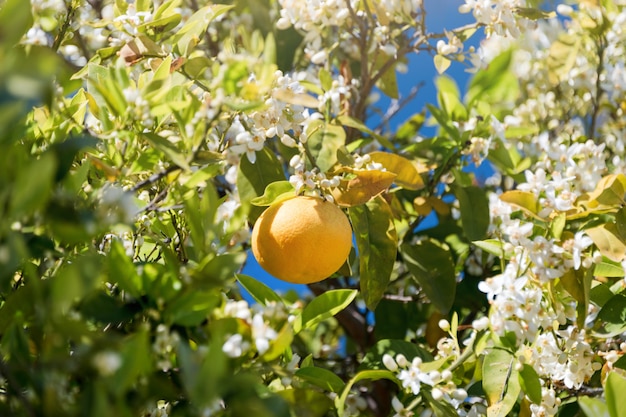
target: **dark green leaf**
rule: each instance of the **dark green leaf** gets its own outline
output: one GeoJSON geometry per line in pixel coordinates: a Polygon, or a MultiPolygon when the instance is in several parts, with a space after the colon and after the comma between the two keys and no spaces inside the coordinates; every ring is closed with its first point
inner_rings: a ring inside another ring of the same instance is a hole
{"type": "Polygon", "coordinates": [[[541,382],[537,373],[531,365],[524,364],[519,374],[521,388],[531,401],[536,404],[541,404],[542,398],[541,382]]]}
{"type": "Polygon", "coordinates": [[[300,417],[322,417],[327,416],[332,405],[332,401],[328,396],[321,392],[305,388],[289,388],[276,393],[290,403],[292,416],[293,415],[300,417]]]}
{"type": "Polygon", "coordinates": [[[590,291],[590,301],[602,308],[614,295],[609,286],[605,284],[596,282],[590,291]]]}
{"type": "Polygon", "coordinates": [[[626,296],[622,294],[616,294],[606,302],[598,314],[597,318],[605,323],[604,327],[606,331],[611,333],[618,332],[622,332],[626,327],[626,296]]]}
{"type": "Polygon", "coordinates": [[[468,239],[472,241],[483,239],[486,235],[487,230],[490,222],[489,203],[485,190],[475,186],[467,187],[453,187],[453,190],[459,202],[461,216],[461,220],[464,232],[468,239]]]}
{"type": "Polygon", "coordinates": [[[345,385],[344,381],[334,373],[326,369],[317,367],[304,367],[297,370],[295,374],[298,377],[310,383],[327,391],[338,393],[342,391],[345,385]]]}
{"type": "Polygon", "coordinates": [[[454,301],[456,290],[456,276],[454,266],[454,262],[449,251],[433,241],[425,240],[415,245],[403,244],[400,250],[409,270],[418,282],[427,296],[435,306],[441,313],[446,314],[450,309],[454,301]]]}
{"type": "Polygon", "coordinates": [[[53,181],[54,181],[57,168],[57,160],[52,152],[46,152],[37,159],[18,171],[17,177],[13,185],[13,193],[11,201],[11,213],[16,218],[32,213],[37,210],[42,208],[47,202],[52,191],[53,181]]]}
{"type": "Polygon", "coordinates": [[[180,295],[167,305],[163,313],[164,316],[168,322],[184,326],[197,326],[207,319],[210,313],[222,300],[221,296],[215,292],[193,290],[180,295]]]}
{"type": "Polygon", "coordinates": [[[115,238],[111,243],[111,247],[108,258],[109,263],[108,274],[108,281],[119,286],[122,290],[127,292],[133,297],[138,298],[142,295],[144,290],[142,281],[136,270],[135,266],[130,258],[126,254],[125,250],[122,243],[115,238]]]}
{"type": "Polygon", "coordinates": [[[360,206],[350,207],[349,213],[355,234],[359,258],[360,287],[362,296],[368,308],[374,310],[387,288],[397,253],[397,235],[390,206],[382,197],[379,196],[360,206]]]}
{"type": "MultiPolygon", "coordinates": [[[[263,150],[256,153],[256,160],[254,164],[244,157],[241,160],[237,177],[237,185],[241,202],[245,204],[249,203],[255,198],[263,195],[266,187],[271,183],[285,180],[285,176],[280,162],[276,156],[266,146],[263,150]]],[[[260,216],[264,209],[260,207],[251,207],[250,211],[249,218],[252,223],[260,216]]]]}

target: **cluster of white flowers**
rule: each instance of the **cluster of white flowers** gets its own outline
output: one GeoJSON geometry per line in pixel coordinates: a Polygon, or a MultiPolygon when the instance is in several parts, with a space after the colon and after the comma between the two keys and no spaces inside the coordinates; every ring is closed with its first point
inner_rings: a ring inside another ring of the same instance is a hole
{"type": "MultiPolygon", "coordinates": [[[[397,373],[397,377],[405,391],[414,395],[420,394],[423,385],[428,386],[433,400],[438,401],[444,401],[458,408],[468,396],[467,392],[463,389],[457,387],[453,380],[452,372],[445,370],[441,371],[437,370],[426,372],[422,370],[423,362],[421,358],[416,357],[409,361],[403,354],[397,354],[395,358],[388,354],[384,354],[382,359],[385,367],[389,370],[397,373]]],[[[394,407],[398,414],[400,411],[400,407],[394,407]]],[[[411,410],[404,410],[407,412],[411,410]]]]}
{"type": "Polygon", "coordinates": [[[122,91],[124,97],[127,103],[127,108],[132,119],[141,123],[144,127],[148,129],[153,127],[155,122],[150,112],[150,104],[142,95],[139,89],[132,87],[128,87],[122,91]]]}
{"type": "Polygon", "coordinates": [[[472,13],[477,23],[485,26],[486,37],[488,38],[493,34],[504,36],[519,37],[529,24],[530,21],[520,16],[517,12],[518,8],[526,7],[526,0],[465,0],[465,3],[459,7],[459,13],[472,13]]]}
{"type": "Polygon", "coordinates": [[[229,152],[238,155],[245,154],[250,162],[254,163],[256,159],[256,152],[262,150],[267,140],[276,137],[287,147],[298,147],[299,142],[306,143],[306,137],[305,128],[311,119],[309,112],[304,106],[286,103],[278,98],[288,94],[305,94],[305,90],[296,79],[277,71],[274,75],[274,83],[272,87],[272,95],[265,100],[265,106],[260,110],[255,111],[250,114],[241,114],[236,117],[226,133],[226,138],[231,144],[228,148],[229,152]]]}
{"type": "Polygon", "coordinates": [[[224,317],[233,317],[243,320],[250,330],[250,335],[236,334],[229,335],[222,347],[223,352],[228,356],[234,358],[241,357],[248,354],[252,348],[261,356],[268,351],[272,341],[278,337],[278,333],[269,322],[275,323],[287,320],[293,320],[293,316],[289,315],[282,304],[275,303],[270,303],[265,307],[255,305],[252,309],[245,300],[236,301],[232,300],[228,300],[224,307],[223,313],[224,317]]]}
{"type": "MultiPolygon", "coordinates": [[[[512,31],[495,29],[473,57],[475,65],[482,67],[500,53],[515,45],[512,70],[521,82],[521,101],[504,120],[504,128],[538,126],[541,131],[518,138],[508,138],[506,144],[534,163],[524,172],[524,180],[514,185],[515,189],[532,195],[539,208],[536,214],[501,200],[497,193],[490,196],[491,225],[489,233],[502,243],[503,272],[478,284],[491,305],[488,321],[488,328],[499,336],[515,334],[520,362],[530,364],[538,373],[543,383],[542,402],[531,406],[532,416],[551,416],[556,414],[560,404],[558,388],[580,389],[602,365],[599,356],[595,353],[585,329],[576,327],[575,301],[565,292],[553,291],[553,285],[566,274],[583,269],[588,270],[601,260],[600,254],[593,249],[593,240],[582,231],[575,229],[550,237],[537,222],[538,218],[550,221],[558,215],[580,211],[580,198],[593,191],[607,173],[626,173],[623,155],[626,142],[626,132],[615,120],[624,113],[620,105],[624,98],[625,73],[623,68],[626,10],[622,7],[613,8],[608,14],[601,14],[597,6],[582,3],[576,10],[562,5],[557,10],[564,17],[538,21],[536,27],[523,29],[524,35],[517,40],[511,38],[512,31]],[[609,23],[600,46],[583,35],[594,23],[609,23]],[[551,54],[567,53],[572,56],[572,65],[550,66],[551,54]],[[574,38],[581,42],[574,46],[567,41],[574,38]]],[[[461,10],[474,13],[478,21],[488,26],[507,14],[493,16],[504,7],[515,7],[512,2],[467,0],[461,10]]],[[[599,308],[592,304],[587,314],[593,316],[599,308]]],[[[604,359],[609,364],[617,355],[607,355],[604,359]]]]}
{"type": "Polygon", "coordinates": [[[590,346],[585,340],[585,331],[570,326],[565,329],[542,333],[531,347],[527,349],[528,354],[527,361],[537,372],[540,376],[548,378],[553,381],[560,381],[568,388],[580,388],[584,382],[588,380],[594,372],[601,368],[600,363],[594,361],[595,355],[590,346]]]}
{"type": "Polygon", "coordinates": [[[368,53],[377,50],[388,56],[396,56],[398,49],[396,38],[402,33],[401,25],[409,25],[415,27],[415,20],[422,7],[422,0],[388,0],[372,3],[362,2],[358,0],[316,0],[312,1],[298,0],[279,0],[280,8],[280,17],[276,24],[277,28],[282,29],[293,27],[297,30],[303,32],[305,37],[305,53],[314,65],[324,65],[328,60],[330,51],[339,45],[342,51],[348,55],[357,58],[362,51],[362,47],[356,39],[360,27],[354,21],[363,18],[369,13],[377,16],[372,32],[372,40],[369,44],[368,53]],[[349,30],[336,30],[343,27],[349,30]],[[321,41],[326,39],[326,45],[321,41]]]}
{"type": "Polygon", "coordinates": [[[152,349],[157,359],[157,367],[163,371],[169,371],[174,365],[172,359],[180,340],[179,336],[176,332],[172,332],[166,325],[161,324],[156,327],[156,336],[152,345],[152,349]]]}

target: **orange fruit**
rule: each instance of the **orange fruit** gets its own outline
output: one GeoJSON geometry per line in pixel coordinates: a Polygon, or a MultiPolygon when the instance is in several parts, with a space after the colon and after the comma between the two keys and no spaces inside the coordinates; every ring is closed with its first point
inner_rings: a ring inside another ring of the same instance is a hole
{"type": "Polygon", "coordinates": [[[251,240],[253,254],[263,269],[275,277],[288,282],[306,284],[320,281],[329,277],[341,267],[349,255],[352,244],[352,230],[346,215],[335,204],[316,197],[300,196],[273,204],[263,212],[254,225],[251,240]]]}

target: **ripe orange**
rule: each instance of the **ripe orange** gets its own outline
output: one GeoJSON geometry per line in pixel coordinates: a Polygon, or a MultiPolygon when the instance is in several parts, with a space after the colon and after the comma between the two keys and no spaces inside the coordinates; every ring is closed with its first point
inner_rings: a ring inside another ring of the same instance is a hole
{"type": "Polygon", "coordinates": [[[275,277],[288,282],[306,284],[320,281],[328,277],[339,269],[348,257],[352,244],[352,230],[346,215],[334,204],[316,197],[300,196],[271,205],[259,218],[254,225],[251,240],[253,254],[261,266],[268,272],[275,277]]]}

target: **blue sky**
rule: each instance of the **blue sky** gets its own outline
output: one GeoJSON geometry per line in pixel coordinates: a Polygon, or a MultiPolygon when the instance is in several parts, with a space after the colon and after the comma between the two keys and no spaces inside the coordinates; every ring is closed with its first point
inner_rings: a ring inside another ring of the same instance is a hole
{"type": "MultiPolygon", "coordinates": [[[[400,112],[392,121],[391,126],[396,126],[404,121],[412,115],[421,111],[427,103],[436,103],[436,91],[434,87],[434,81],[437,75],[431,56],[426,53],[411,57],[407,74],[398,74],[400,94],[404,96],[411,90],[414,85],[423,84],[414,100],[400,112]]],[[[459,5],[463,4],[464,0],[423,0],[427,9],[426,22],[429,31],[435,33],[440,32],[444,29],[453,29],[462,25],[472,22],[472,15],[459,15],[458,10],[459,5]]],[[[306,285],[290,284],[274,278],[263,270],[258,264],[250,252],[248,259],[242,272],[259,280],[278,292],[284,292],[290,289],[300,292],[308,291],[306,285]]],[[[469,75],[461,64],[455,63],[445,73],[456,80],[461,90],[463,92],[469,75]]],[[[476,40],[471,38],[470,43],[476,45],[476,40]]],[[[243,290],[245,299],[251,300],[243,290]]]]}

